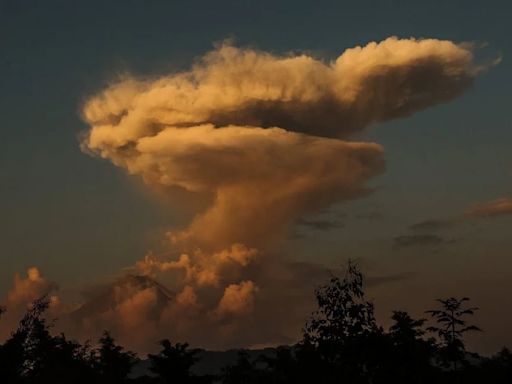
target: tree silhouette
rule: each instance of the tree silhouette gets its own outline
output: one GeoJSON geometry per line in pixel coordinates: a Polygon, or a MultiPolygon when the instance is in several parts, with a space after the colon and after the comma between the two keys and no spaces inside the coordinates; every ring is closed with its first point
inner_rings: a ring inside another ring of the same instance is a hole
{"type": "Polygon", "coordinates": [[[352,261],[348,261],[346,271],[343,277],[332,275],[329,282],[315,290],[315,295],[318,308],[312,315],[304,330],[304,338],[316,344],[327,342],[342,343],[352,337],[377,330],[374,314],[374,307],[372,303],[365,300],[363,285],[363,275],[357,264],[352,261]]]}
{"type": "Polygon", "coordinates": [[[497,384],[507,384],[512,382],[512,353],[508,348],[504,348],[494,356],[486,360],[482,365],[482,370],[484,371],[482,376],[487,382],[491,382],[497,384]]]}
{"type": "Polygon", "coordinates": [[[185,343],[172,344],[169,340],[160,341],[162,348],[158,354],[149,354],[150,371],[155,374],[129,378],[131,370],[136,361],[135,354],[118,345],[109,333],[105,332],[94,349],[87,343],[83,344],[66,338],[65,334],[51,335],[52,323],[44,318],[50,302],[46,296],[34,301],[10,336],[0,347],[0,384],[7,384],[87,384],[91,383],[118,384],[122,383],[151,384],[167,383],[186,384],[209,384],[213,382],[227,384],[311,384],[332,384],[336,383],[363,384],[376,384],[479,383],[508,384],[512,382],[512,354],[506,347],[492,357],[486,358],[466,351],[463,338],[467,332],[480,331],[478,327],[468,324],[468,319],[477,309],[467,306],[468,298],[438,299],[439,308],[426,311],[437,324],[426,329],[437,334],[438,340],[426,338],[425,319],[414,319],[404,311],[394,311],[391,318],[393,322],[386,332],[376,324],[372,303],[365,299],[363,287],[363,275],[355,263],[349,261],[344,276],[331,276],[329,281],[315,291],[318,307],[306,324],[302,341],[295,345],[275,348],[273,357],[268,350],[255,360],[247,350],[239,351],[236,363],[223,368],[221,375],[195,375],[191,369],[199,359],[200,350],[192,349],[185,343]]]}
{"type": "Polygon", "coordinates": [[[235,364],[224,368],[222,375],[222,383],[225,384],[264,384],[268,383],[262,370],[256,368],[254,364],[251,360],[246,350],[240,350],[238,353],[237,360],[235,364]]]}
{"type": "Polygon", "coordinates": [[[401,311],[393,311],[393,314],[391,318],[395,323],[390,327],[389,332],[394,341],[399,345],[402,344],[406,344],[411,341],[416,340],[421,337],[426,333],[422,328],[427,320],[425,319],[415,319],[411,318],[407,312],[401,311]]]}
{"type": "Polygon", "coordinates": [[[136,355],[130,351],[124,351],[123,347],[116,344],[114,340],[108,331],[105,331],[99,341],[100,345],[97,352],[97,367],[101,380],[101,382],[111,384],[125,383],[132,368],[136,361],[136,355]]]}
{"type": "Polygon", "coordinates": [[[186,343],[176,343],[174,346],[169,340],[165,339],[160,342],[160,343],[163,348],[157,355],[149,354],[148,357],[151,363],[150,370],[161,378],[164,383],[182,383],[184,384],[197,382],[197,378],[191,374],[191,368],[198,360],[197,356],[201,351],[197,349],[189,349],[189,345],[186,343]]]}
{"type": "Polygon", "coordinates": [[[45,351],[49,348],[51,341],[51,337],[49,331],[49,326],[43,316],[44,312],[49,308],[49,301],[47,296],[43,296],[32,303],[31,307],[25,316],[21,319],[17,333],[23,336],[23,345],[25,356],[23,371],[23,376],[33,376],[41,372],[44,365],[45,351]]]}
{"type": "Polygon", "coordinates": [[[392,371],[391,375],[395,383],[425,383],[432,382],[433,369],[431,365],[431,358],[434,352],[434,344],[432,340],[424,340],[423,337],[426,332],[422,329],[427,319],[413,319],[407,312],[401,311],[393,311],[392,320],[395,322],[390,326],[388,335],[391,342],[391,356],[390,367],[392,371]]]}
{"type": "MultiPolygon", "coordinates": [[[[363,382],[368,375],[376,371],[370,367],[380,364],[378,355],[385,341],[382,337],[382,331],[376,324],[373,304],[365,299],[363,284],[363,275],[356,263],[349,261],[343,277],[333,275],[327,284],[319,287],[315,292],[318,308],[312,315],[304,330],[302,345],[306,350],[314,346],[321,359],[315,363],[320,365],[314,368],[326,372],[325,382],[337,382],[342,379],[352,383],[363,382]]],[[[310,361],[314,361],[310,356],[310,361]]]]}
{"type": "Polygon", "coordinates": [[[292,348],[280,346],[276,348],[274,356],[260,356],[258,360],[266,365],[267,377],[267,382],[276,384],[293,383],[300,383],[305,378],[301,376],[297,360],[295,356],[292,348]]]}
{"type": "Polygon", "coordinates": [[[1,382],[12,383],[17,383],[21,381],[24,370],[25,357],[24,343],[25,339],[25,335],[18,330],[11,335],[0,348],[0,374],[1,382]]]}
{"type": "Polygon", "coordinates": [[[466,351],[463,337],[465,333],[473,331],[482,331],[478,326],[468,324],[464,317],[472,315],[479,308],[473,307],[463,307],[470,298],[465,297],[461,299],[452,297],[445,299],[437,299],[437,302],[441,304],[441,308],[425,311],[431,315],[438,325],[427,328],[428,331],[437,333],[442,342],[441,357],[443,361],[451,363],[452,368],[455,372],[458,368],[458,362],[465,362],[465,355],[466,351]]]}
{"type": "Polygon", "coordinates": [[[64,335],[52,336],[49,331],[49,326],[43,316],[49,305],[48,297],[44,296],[33,302],[31,306],[20,322],[18,328],[0,349],[1,363],[0,376],[8,383],[44,383],[48,382],[57,383],[89,383],[94,380],[94,374],[91,357],[88,346],[83,346],[78,343],[66,339],[64,335]]]}

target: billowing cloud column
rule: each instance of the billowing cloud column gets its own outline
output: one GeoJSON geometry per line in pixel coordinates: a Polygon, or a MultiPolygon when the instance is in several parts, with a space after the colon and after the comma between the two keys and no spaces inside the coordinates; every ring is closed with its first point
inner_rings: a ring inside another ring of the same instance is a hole
{"type": "Polygon", "coordinates": [[[150,80],[125,78],[88,100],[83,109],[83,115],[90,128],[81,146],[142,178],[150,188],[178,188],[209,196],[212,202],[204,212],[200,212],[186,228],[169,233],[170,247],[175,257],[166,261],[150,255],[137,265],[144,272],[182,270],[184,292],[201,306],[196,290],[206,285],[219,289],[214,308],[204,308],[215,318],[231,315],[246,314],[255,308],[254,299],[260,283],[244,277],[243,270],[257,259],[264,264],[267,251],[284,237],[290,224],[302,216],[339,202],[364,196],[368,192],[364,182],[384,170],[383,149],[378,144],[345,141],[348,136],[374,123],[409,115],[420,109],[452,99],[463,92],[471,83],[478,71],[469,48],[448,41],[434,40],[398,39],[393,37],[380,42],[346,50],[333,62],[325,62],[307,55],[281,56],[224,45],[207,54],[188,71],[150,80]]]}

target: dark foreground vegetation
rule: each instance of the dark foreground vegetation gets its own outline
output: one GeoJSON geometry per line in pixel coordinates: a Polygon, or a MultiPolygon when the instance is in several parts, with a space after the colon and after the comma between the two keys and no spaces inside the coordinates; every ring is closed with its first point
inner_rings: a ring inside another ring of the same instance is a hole
{"type": "Polygon", "coordinates": [[[512,353],[505,348],[492,357],[483,357],[466,349],[463,336],[469,332],[480,332],[479,328],[469,323],[476,308],[470,307],[467,298],[450,298],[438,300],[436,309],[425,311],[434,326],[426,327],[426,319],[413,319],[404,311],[394,311],[392,315],[393,325],[386,331],[376,323],[373,304],[365,299],[363,288],[363,276],[355,264],[349,263],[344,277],[333,276],[327,284],[315,291],[318,307],[304,327],[302,340],[297,345],[277,348],[271,353],[255,358],[247,351],[240,351],[236,362],[223,368],[220,374],[212,375],[199,375],[192,370],[202,352],[187,345],[163,340],[159,354],[148,355],[149,369],[146,375],[135,378],[130,374],[138,359],[134,353],[124,350],[106,331],[95,347],[88,344],[83,345],[62,335],[52,335],[44,314],[49,302],[44,297],[34,302],[16,329],[0,348],[0,383],[106,383],[110,384],[123,383],[215,383],[236,384],[271,383],[359,384],[398,383],[403,384],[426,383],[512,383],[512,353]]]}

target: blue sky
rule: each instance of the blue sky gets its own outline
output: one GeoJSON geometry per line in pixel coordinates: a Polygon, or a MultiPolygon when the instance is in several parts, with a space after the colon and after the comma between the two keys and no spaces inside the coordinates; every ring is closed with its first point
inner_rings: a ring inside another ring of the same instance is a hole
{"type": "MultiPolygon", "coordinates": [[[[117,273],[159,243],[159,234],[169,226],[182,224],[191,212],[177,210],[169,212],[135,180],[107,162],[85,155],[79,148],[79,134],[87,128],[79,113],[84,100],[124,72],[142,75],[166,73],[186,69],[193,60],[224,39],[233,39],[235,44],[277,53],[304,52],[329,60],[347,48],[395,35],[401,37],[430,37],[483,45],[477,55],[482,61],[502,55],[502,62],[478,78],[470,90],[454,101],[422,111],[408,118],[377,125],[357,137],[384,145],[388,171],[370,182],[377,190],[367,198],[335,208],[328,218],[343,212],[344,227],[325,232],[306,230],[306,237],[292,241],[302,259],[316,258],[334,265],[340,258],[353,257],[365,259],[375,274],[408,272],[416,276],[404,284],[422,291],[425,300],[437,294],[467,292],[488,304],[503,287],[500,282],[511,278],[509,229],[512,221],[506,217],[465,226],[445,235],[453,244],[434,248],[394,249],[393,238],[408,233],[408,226],[423,220],[456,216],[472,204],[512,195],[512,169],[510,100],[512,37],[510,18],[512,6],[508,1],[214,1],[32,1],[0,0],[0,137],[4,148],[0,153],[0,236],[1,245],[0,291],[5,292],[11,284],[12,275],[34,265],[63,286],[79,286],[117,273]],[[374,219],[356,218],[375,212],[374,219]],[[424,290],[434,280],[435,289],[424,290]]],[[[405,306],[416,307],[392,288],[374,293],[391,303],[393,297],[405,306]]],[[[488,311],[497,313],[500,300],[488,311]]]]}

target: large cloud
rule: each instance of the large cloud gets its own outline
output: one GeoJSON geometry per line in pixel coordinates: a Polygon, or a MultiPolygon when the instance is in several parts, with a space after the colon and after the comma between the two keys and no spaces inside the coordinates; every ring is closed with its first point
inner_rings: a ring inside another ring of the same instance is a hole
{"type": "Polygon", "coordinates": [[[363,128],[371,123],[407,115],[421,108],[447,100],[461,93],[471,82],[478,70],[473,64],[471,50],[449,41],[392,38],[347,50],[334,61],[326,63],[306,55],[280,57],[261,52],[224,45],[206,55],[189,71],[151,80],[124,79],[89,100],[84,107],[83,115],[91,127],[83,146],[135,174],[141,175],[149,185],[210,193],[213,201],[209,210],[198,216],[187,230],[174,235],[175,240],[190,238],[195,247],[218,249],[237,242],[257,247],[275,237],[280,238],[287,225],[298,217],[336,202],[360,196],[364,192],[363,182],[383,170],[382,148],[376,144],[347,142],[318,136],[341,137],[363,128]]]}
{"type": "Polygon", "coordinates": [[[422,108],[448,100],[460,94],[472,81],[478,70],[473,64],[471,51],[450,41],[405,39],[392,38],[347,50],[334,61],[327,63],[306,55],[278,57],[267,53],[240,49],[225,44],[206,55],[188,72],[175,74],[150,81],[128,79],[112,86],[88,102],[84,109],[84,117],[93,126],[86,146],[108,157],[115,157],[117,150],[136,145],[141,138],[154,135],[169,127],[189,127],[210,123],[218,127],[230,125],[271,127],[278,126],[290,130],[325,136],[345,136],[372,123],[408,115],[422,108]]]}
{"type": "MultiPolygon", "coordinates": [[[[178,287],[184,300],[216,321],[268,307],[257,298],[271,298],[277,292],[269,292],[263,281],[275,264],[268,255],[277,255],[276,246],[285,240],[289,227],[305,215],[327,208],[333,204],[363,196],[370,191],[364,183],[384,170],[383,149],[378,144],[346,141],[348,136],[374,123],[409,115],[420,109],[452,99],[468,87],[479,70],[473,63],[473,55],[468,47],[437,39],[393,39],[345,50],[335,61],[325,62],[306,55],[282,56],[224,45],[205,55],[189,71],[151,79],[125,78],[88,100],[83,109],[83,115],[90,128],[81,146],[140,177],[152,188],[173,190],[177,188],[209,197],[210,205],[185,228],[169,233],[170,250],[165,258],[150,255],[136,265],[139,270],[146,273],[182,271],[178,287]],[[250,274],[256,268],[267,273],[250,274]]],[[[152,301],[153,295],[149,291],[127,301],[128,308],[152,301]]],[[[230,322],[223,330],[240,329],[230,322]]],[[[261,314],[255,313],[253,319],[266,318],[261,314]]],[[[174,319],[176,313],[170,310],[167,316],[174,319]]]]}
{"type": "Polygon", "coordinates": [[[141,174],[150,185],[167,186],[177,186],[193,191],[213,193],[213,203],[210,209],[196,219],[187,230],[175,235],[176,240],[184,241],[191,237],[194,245],[209,248],[236,242],[247,244],[251,246],[258,245],[282,231],[287,224],[299,215],[325,206],[334,202],[359,196],[364,191],[363,182],[383,169],[382,151],[379,145],[368,143],[355,143],[294,133],[280,128],[230,127],[215,128],[212,124],[185,128],[167,127],[157,134],[139,139],[133,153],[119,159],[131,172],[141,174]]]}

